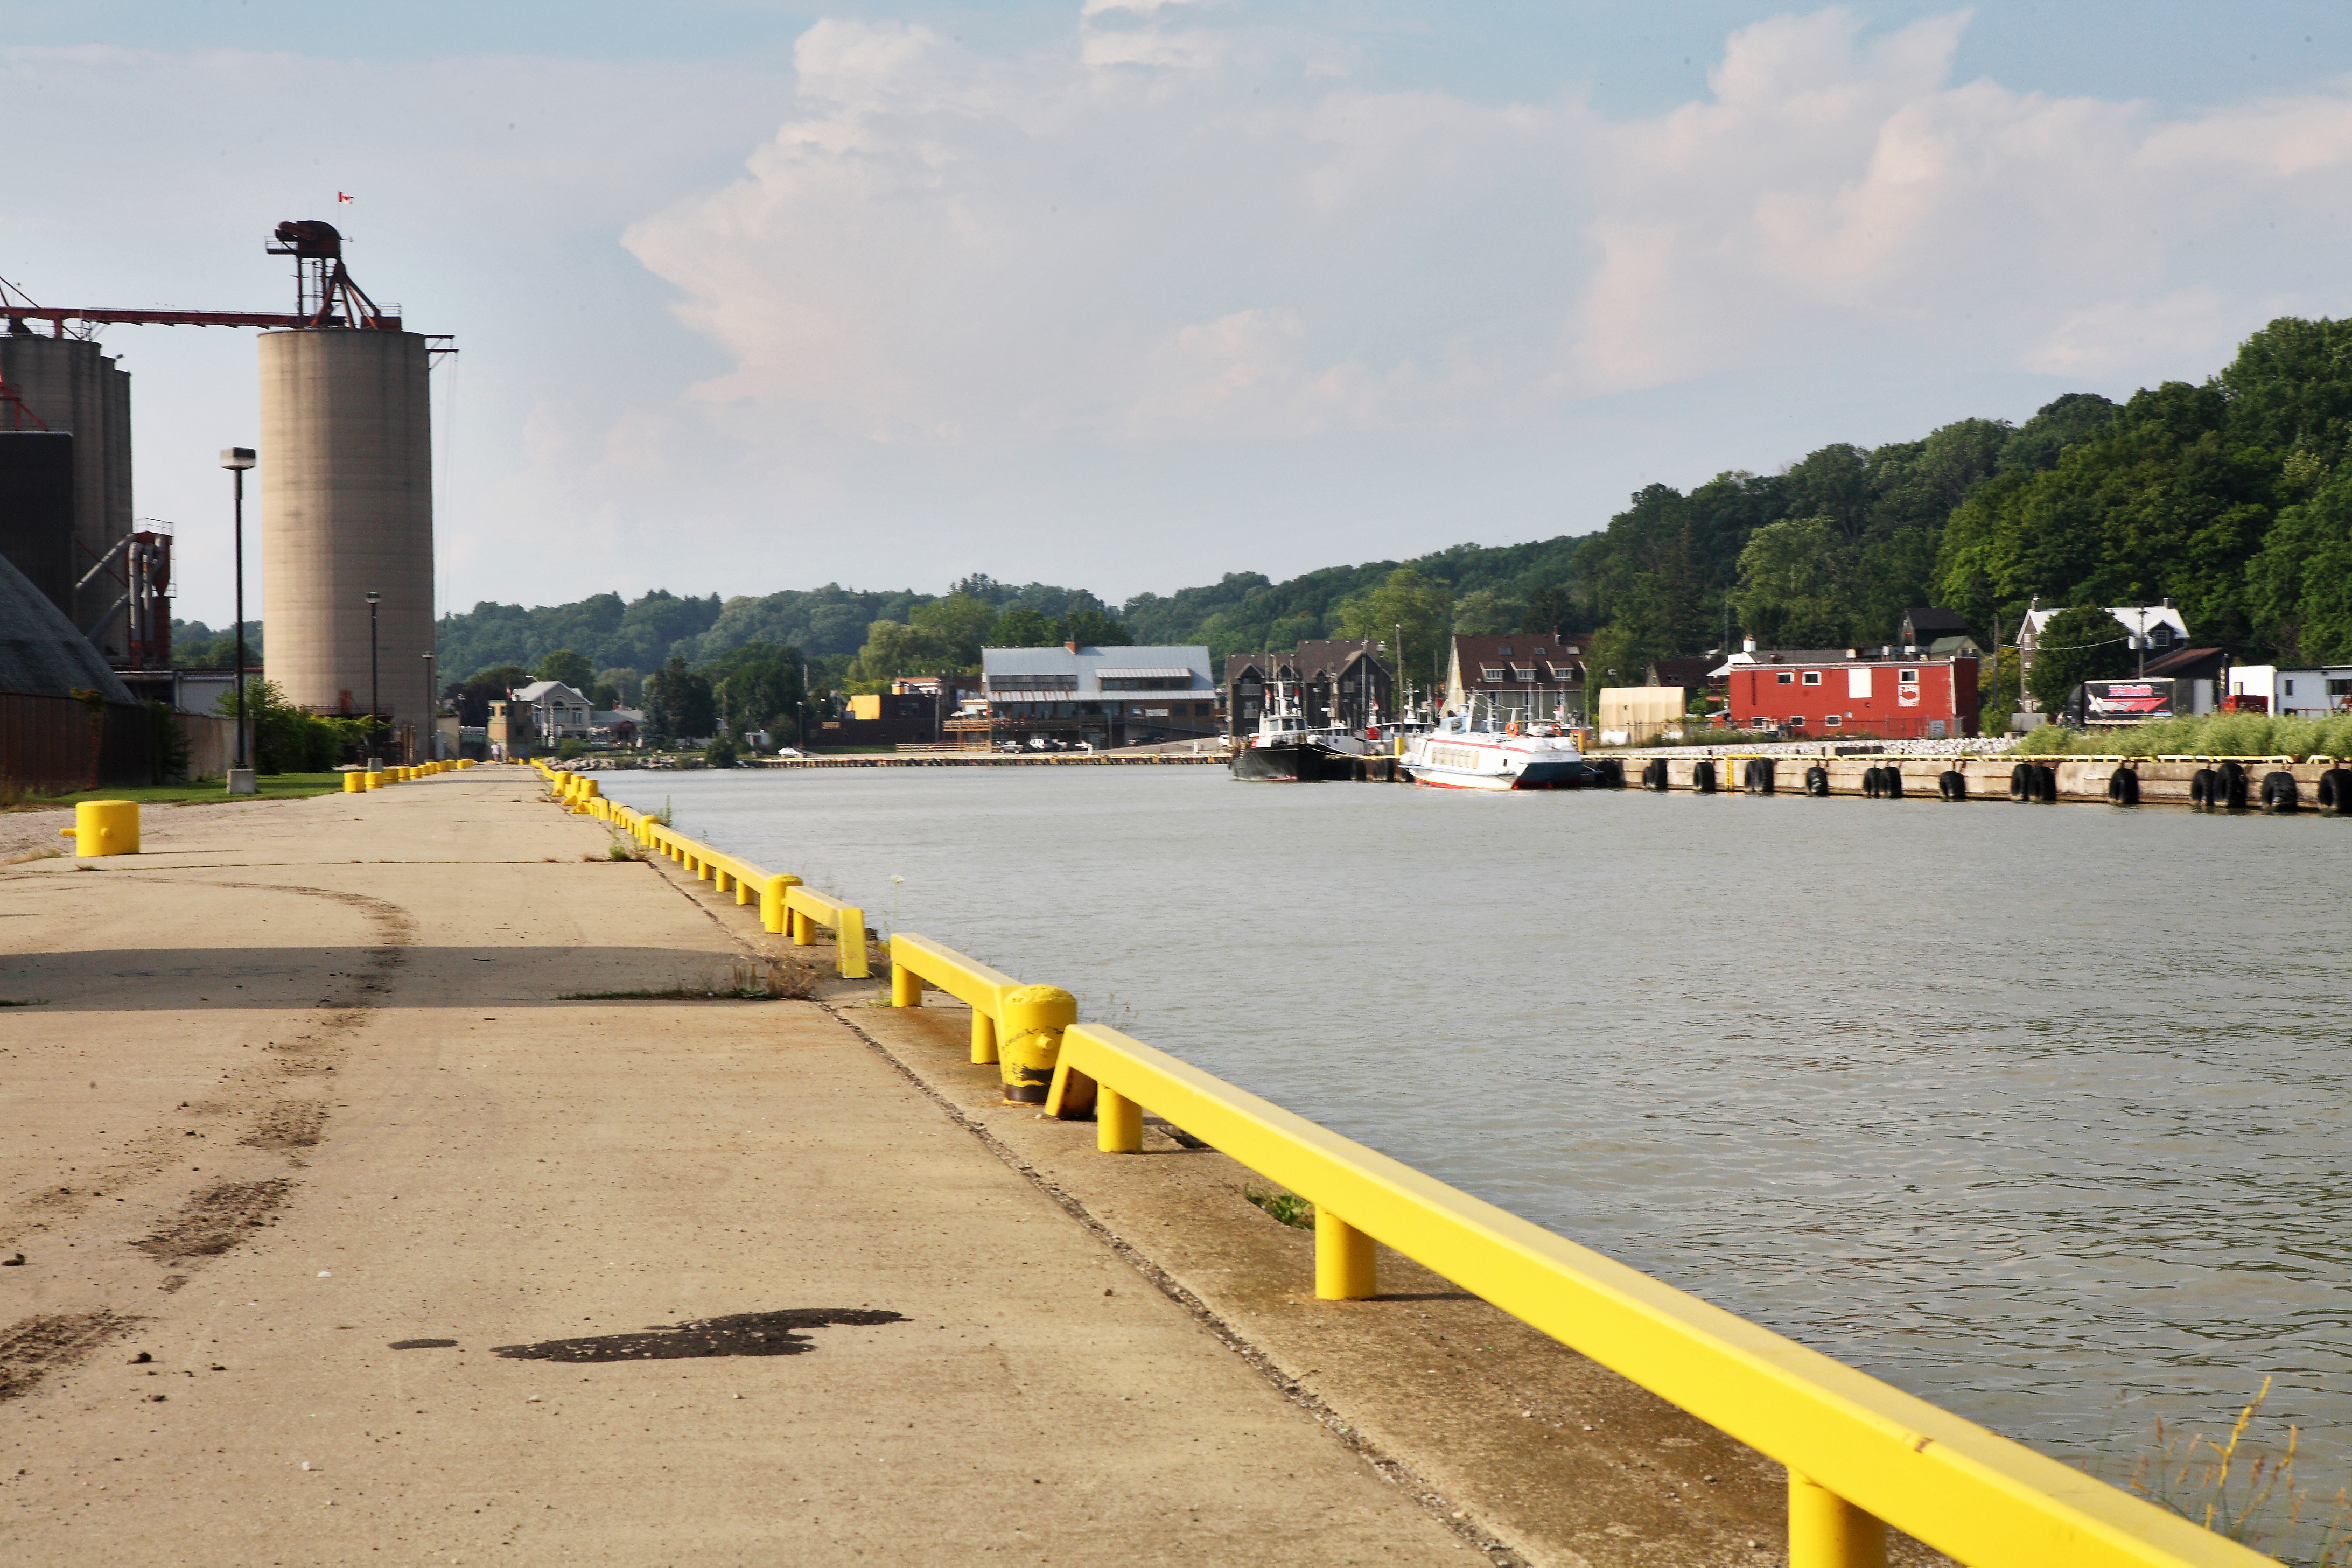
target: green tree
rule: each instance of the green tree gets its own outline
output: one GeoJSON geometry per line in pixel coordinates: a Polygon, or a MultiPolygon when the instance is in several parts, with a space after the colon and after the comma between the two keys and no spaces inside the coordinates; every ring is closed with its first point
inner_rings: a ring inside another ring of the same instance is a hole
{"type": "Polygon", "coordinates": [[[613,706],[636,707],[642,700],[644,678],[636,669],[625,667],[614,667],[597,671],[595,679],[600,687],[609,685],[614,691],[617,700],[613,706]]]}
{"type": "Polygon", "coordinates": [[[541,659],[534,673],[536,679],[559,682],[584,693],[595,679],[594,668],[586,658],[568,647],[549,653],[541,659]]]}
{"type": "Polygon", "coordinates": [[[612,711],[621,706],[618,688],[608,682],[598,682],[589,689],[585,694],[589,697],[593,708],[599,711],[612,711]]]}
{"type": "Polygon", "coordinates": [[[2082,604],[2051,617],[2039,634],[2027,686],[2044,712],[2054,712],[2063,706],[2074,687],[2086,680],[2121,677],[2131,673],[2137,656],[2129,647],[2126,628],[2104,607],[2082,604]]]}
{"type": "Polygon", "coordinates": [[[939,636],[963,667],[978,668],[983,645],[992,640],[992,629],[999,616],[994,605],[968,593],[956,593],[944,599],[916,606],[910,614],[911,624],[939,636]]]}
{"type": "MultiPolygon", "coordinates": [[[[2285,509],[2247,567],[2249,605],[2264,637],[2285,657],[2315,664],[2352,660],[2352,465],[2344,465],[2318,487],[2309,500],[2285,509]]],[[[2296,476],[2305,489],[2313,484],[2307,474],[2296,476]]]]}
{"type": "Polygon", "coordinates": [[[479,726],[488,723],[489,701],[505,698],[509,691],[531,682],[531,672],[519,666],[508,665],[479,670],[455,687],[451,698],[463,725],[479,726]]]}
{"type": "Polygon", "coordinates": [[[675,656],[647,680],[646,698],[646,729],[655,736],[665,739],[709,737],[718,730],[716,708],[710,683],[705,677],[688,670],[681,656],[675,656]]]}
{"type": "Polygon", "coordinates": [[[1579,623],[1572,591],[1566,584],[1546,584],[1528,590],[1517,631],[1549,636],[1564,634],[1579,623]]]}
{"type": "Polygon", "coordinates": [[[706,765],[715,768],[733,768],[738,764],[739,755],[735,742],[730,736],[720,735],[710,740],[703,749],[703,758],[706,765]]]}
{"type": "Polygon", "coordinates": [[[998,618],[989,635],[991,645],[1003,647],[1039,647],[1059,643],[1062,639],[1058,624],[1033,607],[1017,606],[1003,612],[998,618]]]}
{"type": "Polygon", "coordinates": [[[1848,639],[1856,551],[1832,515],[1785,519],[1756,531],[1738,558],[1739,579],[1730,597],[1743,630],[1767,647],[1825,647],[1844,645],[1848,639]]]}
{"type": "Polygon", "coordinates": [[[1453,616],[1453,594],[1446,584],[1428,578],[1413,566],[1396,567],[1379,586],[1338,606],[1343,633],[1347,637],[1375,640],[1389,646],[1400,661],[1399,679],[1411,680],[1418,689],[1426,690],[1439,678],[1453,616]]]}
{"type": "Polygon", "coordinates": [[[945,673],[961,665],[957,648],[939,630],[883,619],[870,624],[867,629],[867,640],[850,670],[851,680],[877,688],[904,675],[945,673]]]}
{"type": "Polygon", "coordinates": [[[1061,628],[1064,640],[1076,642],[1081,647],[1127,646],[1129,635],[1118,622],[1099,611],[1087,608],[1078,608],[1064,617],[1061,628]]]}
{"type": "Polygon", "coordinates": [[[1490,589],[1478,589],[1464,595],[1455,604],[1452,628],[1456,635],[1481,636],[1510,632],[1516,627],[1524,610],[1524,605],[1490,589]]]}

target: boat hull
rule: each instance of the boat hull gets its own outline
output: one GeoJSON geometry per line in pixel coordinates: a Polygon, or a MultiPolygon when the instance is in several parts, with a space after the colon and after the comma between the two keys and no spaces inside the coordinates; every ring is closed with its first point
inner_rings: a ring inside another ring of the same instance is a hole
{"type": "Polygon", "coordinates": [[[1590,771],[1582,761],[1535,763],[1513,773],[1482,773],[1416,764],[1412,770],[1414,782],[1425,787],[1483,790],[1547,790],[1583,788],[1589,780],[1590,771]]]}
{"type": "Polygon", "coordinates": [[[1321,782],[1342,774],[1337,772],[1349,761],[1320,746],[1310,744],[1279,744],[1268,746],[1245,745],[1234,753],[1230,766],[1234,778],[1252,782],[1321,782]]]}

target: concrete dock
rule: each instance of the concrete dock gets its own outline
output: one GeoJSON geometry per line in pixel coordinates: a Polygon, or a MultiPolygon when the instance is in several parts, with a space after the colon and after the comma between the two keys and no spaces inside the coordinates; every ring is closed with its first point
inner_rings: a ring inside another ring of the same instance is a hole
{"type": "Polygon", "coordinates": [[[881,986],[824,980],[803,1001],[712,997],[807,961],[667,863],[606,859],[607,831],[554,808],[527,770],[487,767],[368,794],[174,816],[151,807],[141,856],[24,861],[0,869],[0,1529],[11,1563],[1771,1563],[1785,1561],[1780,1470],[1404,1260],[1384,1255],[1380,1300],[1316,1302],[1308,1238],[1246,1202],[1241,1167],[1155,1130],[1142,1157],[1097,1155],[1089,1129],[1003,1104],[952,1005],[893,1012],[881,986]]]}

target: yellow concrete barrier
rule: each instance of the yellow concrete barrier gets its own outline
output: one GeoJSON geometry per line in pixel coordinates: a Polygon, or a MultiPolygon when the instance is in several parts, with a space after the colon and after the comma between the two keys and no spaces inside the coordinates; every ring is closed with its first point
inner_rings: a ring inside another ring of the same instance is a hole
{"type": "Polygon", "coordinates": [[[1372,1241],[1390,1247],[1787,1467],[1790,1472],[1790,1568],[1867,1568],[1883,1562],[1887,1524],[1967,1564],[2105,1568],[2253,1568],[2273,1560],[1356,1143],[1113,1029],[1083,1024],[1064,1030],[1045,1111],[1072,1116],[1092,1089],[1103,1150],[1138,1152],[1144,1107],[1317,1205],[1318,1295],[1360,1300],[1375,1289],[1372,1241]]]}
{"type": "Polygon", "coordinates": [[[823,927],[835,931],[838,973],[844,978],[866,978],[869,974],[863,910],[801,886],[787,887],[783,896],[792,940],[802,946],[814,942],[814,928],[823,927]]]}
{"type": "Polygon", "coordinates": [[[361,793],[366,788],[363,774],[358,771],[350,771],[343,774],[343,789],[345,793],[361,793]]]}
{"type": "Polygon", "coordinates": [[[76,858],[83,858],[140,853],[141,847],[140,808],[135,801],[100,800],[77,803],[75,826],[59,830],[60,835],[76,839],[76,858]]]}
{"type": "Polygon", "coordinates": [[[594,779],[582,779],[572,795],[572,811],[576,814],[592,814],[593,805],[600,796],[600,787],[594,779]]]}
{"type": "Polygon", "coordinates": [[[1004,994],[1022,986],[1020,981],[922,936],[895,932],[890,942],[891,1004],[895,1008],[920,1006],[923,981],[971,1007],[971,1061],[977,1066],[999,1061],[998,1024],[1004,994]]]}
{"type": "Polygon", "coordinates": [[[363,788],[367,790],[378,790],[384,786],[384,774],[380,771],[368,771],[363,775],[363,788]]]}

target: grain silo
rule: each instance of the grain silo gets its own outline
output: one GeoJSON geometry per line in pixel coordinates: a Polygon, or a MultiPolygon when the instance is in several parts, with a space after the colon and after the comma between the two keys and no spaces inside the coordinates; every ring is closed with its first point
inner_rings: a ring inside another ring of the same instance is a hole
{"type": "MultiPolygon", "coordinates": [[[[89,338],[34,334],[21,318],[11,318],[0,337],[0,376],[27,417],[7,421],[12,432],[70,435],[71,533],[68,541],[12,542],[10,555],[112,662],[128,657],[128,622],[117,614],[93,632],[93,625],[115,604],[124,586],[120,572],[102,572],[77,593],[72,586],[111,552],[132,527],[129,374],[89,338]],[[64,576],[64,597],[59,597],[56,577],[64,576]],[[27,555],[40,557],[39,569],[28,564],[27,555]]],[[[27,441],[26,448],[47,445],[27,441]]]]}
{"type": "Polygon", "coordinates": [[[323,712],[381,713],[398,730],[411,728],[421,754],[430,755],[432,712],[425,653],[434,647],[435,615],[428,338],[399,329],[397,316],[377,310],[342,271],[337,231],[324,223],[281,224],[278,237],[305,279],[298,316],[310,324],[261,335],[259,465],[267,671],[290,702],[323,712]]]}

